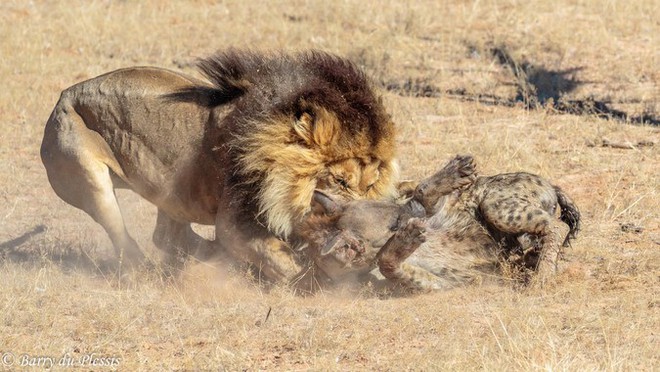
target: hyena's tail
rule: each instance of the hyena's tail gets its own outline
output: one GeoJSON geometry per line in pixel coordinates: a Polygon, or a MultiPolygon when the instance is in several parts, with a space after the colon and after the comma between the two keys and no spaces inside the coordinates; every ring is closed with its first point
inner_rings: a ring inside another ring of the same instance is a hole
{"type": "Polygon", "coordinates": [[[562,245],[566,246],[570,245],[570,240],[576,238],[577,234],[580,229],[581,217],[578,209],[574,202],[558,187],[554,186],[561,212],[560,219],[569,226],[569,231],[562,245]]]}

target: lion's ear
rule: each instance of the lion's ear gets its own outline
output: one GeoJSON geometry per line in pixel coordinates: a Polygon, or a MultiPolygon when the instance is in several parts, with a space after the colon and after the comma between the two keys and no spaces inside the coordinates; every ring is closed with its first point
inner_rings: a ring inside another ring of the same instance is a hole
{"type": "Polygon", "coordinates": [[[341,210],[341,205],[337,202],[329,195],[315,189],[312,200],[311,207],[312,213],[317,214],[324,214],[330,216],[338,214],[341,210]]]}
{"type": "Polygon", "coordinates": [[[323,109],[319,109],[315,112],[309,111],[303,111],[296,116],[293,126],[295,133],[309,146],[315,146],[324,147],[334,145],[339,129],[339,124],[335,116],[323,109]]]}
{"type": "Polygon", "coordinates": [[[310,112],[303,112],[296,115],[295,122],[294,120],[293,128],[296,134],[308,145],[313,145],[314,117],[310,112]]]}

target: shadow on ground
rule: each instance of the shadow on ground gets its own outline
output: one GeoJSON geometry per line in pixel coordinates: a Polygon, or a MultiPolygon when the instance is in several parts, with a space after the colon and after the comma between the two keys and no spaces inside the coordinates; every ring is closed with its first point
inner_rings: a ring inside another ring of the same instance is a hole
{"type": "Polygon", "coordinates": [[[33,265],[40,265],[47,261],[58,266],[64,271],[70,271],[74,270],[87,272],[93,274],[111,275],[117,273],[118,265],[116,260],[110,258],[106,259],[102,258],[94,257],[86,251],[82,245],[74,244],[66,242],[46,242],[43,234],[47,232],[48,228],[44,225],[37,225],[31,230],[24,233],[18,237],[2,243],[0,243],[0,262],[6,262],[33,265]]]}
{"type": "Polygon", "coordinates": [[[544,109],[559,114],[582,115],[614,120],[625,123],[642,124],[660,126],[660,118],[650,114],[643,114],[639,116],[631,116],[624,112],[611,107],[612,102],[597,100],[592,97],[585,99],[577,100],[567,99],[568,94],[581,85],[589,82],[577,80],[574,75],[585,67],[577,67],[564,70],[555,71],[538,66],[524,60],[519,61],[510,54],[504,45],[487,47],[487,51],[499,65],[503,66],[513,77],[511,84],[516,87],[516,96],[512,98],[507,98],[494,95],[470,93],[463,89],[442,90],[432,84],[429,79],[407,79],[395,81],[381,81],[382,86],[386,89],[402,96],[425,97],[436,97],[441,96],[490,105],[512,106],[521,106],[529,110],[544,109]]]}
{"type": "MultiPolygon", "coordinates": [[[[120,265],[113,252],[100,251],[96,248],[96,244],[82,241],[62,241],[47,234],[48,227],[44,225],[37,225],[30,230],[13,239],[0,243],[0,264],[16,264],[29,268],[40,268],[44,266],[54,265],[66,273],[82,273],[89,276],[121,281],[135,279],[135,273],[147,273],[150,277],[169,282],[179,277],[189,264],[198,263],[206,263],[212,266],[219,262],[227,263],[228,267],[235,262],[222,251],[207,256],[204,261],[192,255],[179,256],[167,258],[169,256],[150,255],[146,261],[136,265],[120,265]]],[[[254,278],[261,278],[256,268],[249,267],[245,270],[254,270],[254,278]]]]}

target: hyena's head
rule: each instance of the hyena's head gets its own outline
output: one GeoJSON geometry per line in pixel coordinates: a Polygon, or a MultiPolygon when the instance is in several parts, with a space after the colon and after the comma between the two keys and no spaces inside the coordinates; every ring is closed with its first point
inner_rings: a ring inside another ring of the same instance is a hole
{"type": "Polygon", "coordinates": [[[413,197],[404,204],[383,200],[344,200],[340,197],[316,190],[313,195],[311,209],[297,233],[298,237],[308,245],[309,258],[332,279],[340,278],[346,274],[370,270],[373,266],[377,253],[393,235],[413,217],[420,218],[432,214],[440,199],[446,196],[451,200],[457,190],[470,186],[476,180],[476,170],[472,156],[460,155],[452,159],[439,171],[429,178],[422,180],[415,190],[413,197]]]}
{"type": "Polygon", "coordinates": [[[413,217],[424,217],[426,212],[419,203],[412,201],[402,205],[387,201],[365,200],[357,200],[345,201],[317,190],[313,196],[311,212],[307,215],[297,234],[299,238],[307,244],[308,256],[320,270],[332,279],[339,279],[349,274],[371,271],[377,253],[400,227],[413,217]]]}

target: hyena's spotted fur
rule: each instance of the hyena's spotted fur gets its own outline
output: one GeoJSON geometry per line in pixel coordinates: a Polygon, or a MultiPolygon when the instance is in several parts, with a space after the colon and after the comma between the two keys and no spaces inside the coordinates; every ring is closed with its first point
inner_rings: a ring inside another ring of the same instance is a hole
{"type": "Polygon", "coordinates": [[[526,173],[514,173],[485,177],[475,177],[473,159],[469,156],[458,156],[436,174],[420,182],[411,201],[398,207],[386,202],[368,202],[358,201],[339,203],[327,195],[316,193],[314,200],[317,205],[316,214],[324,214],[326,218],[312,217],[308,228],[316,229],[314,236],[309,235],[310,248],[318,250],[315,264],[331,277],[350,270],[365,272],[377,265],[382,275],[390,281],[414,289],[443,289],[500,274],[503,261],[537,270],[541,283],[554,273],[562,245],[566,245],[579,229],[580,216],[575,204],[559,189],[540,177],[526,173]],[[427,216],[412,213],[421,203],[427,216]],[[325,270],[330,260],[334,263],[332,272],[325,270]],[[558,205],[561,210],[560,219],[554,216],[558,205]]]}

